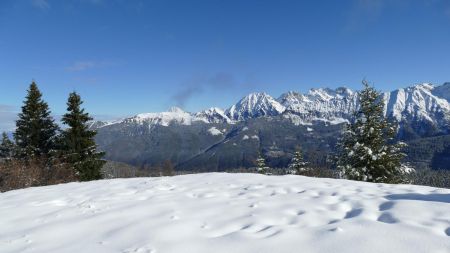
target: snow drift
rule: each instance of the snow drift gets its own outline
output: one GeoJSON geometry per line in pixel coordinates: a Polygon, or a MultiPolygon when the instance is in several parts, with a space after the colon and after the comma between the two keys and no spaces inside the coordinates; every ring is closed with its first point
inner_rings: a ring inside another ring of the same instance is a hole
{"type": "Polygon", "coordinates": [[[155,253],[250,252],[405,252],[450,252],[450,190],[419,186],[375,184],[333,179],[320,179],[297,176],[267,176],[251,174],[236,174],[210,173],[172,177],[105,180],[86,183],[77,183],[17,190],[0,194],[0,253],[15,252],[151,252],[155,253]]]}

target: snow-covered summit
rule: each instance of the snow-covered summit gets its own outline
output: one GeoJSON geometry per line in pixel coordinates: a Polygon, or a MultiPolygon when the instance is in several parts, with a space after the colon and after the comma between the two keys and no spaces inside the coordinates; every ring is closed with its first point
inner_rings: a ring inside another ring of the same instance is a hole
{"type": "Polygon", "coordinates": [[[213,107],[206,110],[199,112],[195,113],[194,116],[197,120],[200,120],[206,123],[231,123],[233,122],[226,114],[222,109],[215,107],[213,107]]]}
{"type": "Polygon", "coordinates": [[[169,108],[168,112],[175,113],[180,113],[178,114],[184,113],[184,110],[179,107],[175,106],[173,106],[169,108]]]}
{"type": "Polygon", "coordinates": [[[278,100],[286,109],[285,117],[293,119],[298,118],[303,122],[310,122],[315,120],[332,121],[339,119],[348,119],[357,106],[357,93],[347,88],[341,87],[333,90],[328,88],[312,89],[306,94],[304,94],[293,92],[289,92],[281,95],[278,100]]]}
{"type": "MultiPolygon", "coordinates": [[[[309,122],[316,120],[342,122],[351,118],[354,111],[358,110],[359,106],[358,101],[358,93],[347,88],[341,87],[336,89],[312,89],[306,94],[302,94],[294,92],[289,92],[282,95],[278,100],[286,109],[285,117],[302,123],[309,122]]],[[[450,85],[446,85],[435,87],[427,82],[409,87],[383,93],[383,98],[385,102],[385,114],[394,117],[397,121],[408,120],[424,120],[442,126],[448,123],[450,119],[450,104],[445,98],[437,96],[447,94],[446,89],[450,89],[450,85]]]]}
{"type": "Polygon", "coordinates": [[[447,82],[440,86],[436,86],[432,91],[433,94],[438,97],[446,99],[450,104],[450,82],[447,82]]]}
{"type": "Polygon", "coordinates": [[[200,112],[194,113],[187,112],[178,107],[171,107],[167,112],[151,113],[142,113],[126,119],[122,123],[135,124],[141,124],[145,123],[151,125],[155,125],[168,126],[172,124],[186,125],[190,125],[194,122],[215,123],[232,123],[232,122],[225,113],[222,109],[214,107],[200,112]]]}
{"type": "Polygon", "coordinates": [[[446,121],[450,120],[450,105],[448,101],[433,94],[434,86],[428,83],[425,83],[400,89],[390,92],[384,93],[385,107],[386,115],[393,116],[397,121],[412,119],[426,120],[436,124],[445,124],[446,121]]]}
{"type": "Polygon", "coordinates": [[[236,120],[243,120],[251,118],[259,117],[264,116],[275,116],[280,114],[284,112],[285,107],[269,95],[265,93],[251,93],[240,100],[239,102],[227,109],[226,113],[231,119],[236,120]]]}
{"type": "Polygon", "coordinates": [[[186,125],[190,125],[192,121],[192,115],[189,113],[184,111],[178,107],[171,107],[167,112],[151,113],[142,113],[126,119],[122,122],[127,123],[147,123],[151,125],[158,125],[167,126],[172,123],[176,123],[186,125]]]}

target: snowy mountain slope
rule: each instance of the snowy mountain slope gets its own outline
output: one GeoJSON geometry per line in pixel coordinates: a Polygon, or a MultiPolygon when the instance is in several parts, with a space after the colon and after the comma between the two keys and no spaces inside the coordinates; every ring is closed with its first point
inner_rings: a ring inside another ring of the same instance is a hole
{"type": "Polygon", "coordinates": [[[121,122],[116,123],[137,124],[147,124],[151,126],[155,125],[168,126],[171,124],[186,125],[190,125],[194,122],[213,123],[232,123],[232,121],[225,115],[224,111],[218,108],[212,108],[196,113],[191,113],[183,111],[180,107],[171,107],[168,112],[152,113],[143,113],[126,119],[121,122]]]}
{"type": "Polygon", "coordinates": [[[341,87],[334,90],[330,89],[312,89],[306,94],[302,94],[294,92],[289,92],[281,95],[278,100],[286,109],[285,117],[295,119],[296,115],[304,122],[311,122],[316,120],[329,121],[335,121],[338,123],[346,122],[351,116],[353,112],[357,107],[357,93],[345,88],[341,87]]]}
{"type": "Polygon", "coordinates": [[[446,99],[449,103],[450,101],[450,82],[447,82],[443,84],[443,85],[435,87],[432,91],[433,94],[438,97],[446,99]]]}
{"type": "Polygon", "coordinates": [[[446,99],[440,98],[433,94],[434,86],[430,84],[425,83],[405,88],[399,89],[389,93],[384,93],[385,107],[386,114],[394,117],[398,121],[413,119],[425,120],[440,125],[448,124],[450,121],[450,104],[446,99]]]}
{"type": "Polygon", "coordinates": [[[277,101],[266,93],[252,93],[247,96],[243,98],[237,103],[226,110],[226,113],[231,119],[239,121],[263,116],[275,116],[280,114],[284,112],[285,108],[277,101]]]}
{"type": "Polygon", "coordinates": [[[216,107],[212,107],[212,108],[193,114],[195,118],[202,121],[206,123],[233,123],[233,122],[226,114],[222,109],[216,107]]]}
{"type": "MultiPolygon", "coordinates": [[[[330,89],[313,89],[306,95],[293,92],[289,92],[282,95],[278,100],[286,108],[285,117],[301,124],[306,124],[315,120],[327,121],[340,123],[351,119],[353,112],[358,110],[358,93],[342,87],[334,90],[330,89]]],[[[450,105],[448,101],[435,95],[434,91],[435,87],[430,84],[425,83],[412,86],[407,88],[403,88],[390,92],[383,93],[383,98],[385,102],[385,115],[394,117],[397,121],[426,121],[436,125],[438,127],[445,127],[449,125],[450,121],[450,105]]],[[[436,88],[441,89],[442,85],[436,88]]],[[[439,94],[444,92],[439,90],[439,94]]]]}
{"type": "Polygon", "coordinates": [[[266,176],[254,174],[237,174],[210,173],[172,177],[105,180],[83,183],[74,183],[45,187],[39,187],[0,193],[0,253],[33,252],[39,253],[56,252],[72,253],[87,252],[203,253],[293,252],[326,253],[330,252],[363,253],[375,252],[418,253],[445,253],[450,249],[450,190],[419,186],[375,184],[343,180],[311,178],[296,176],[266,176]]]}
{"type": "Polygon", "coordinates": [[[172,123],[176,123],[186,125],[190,125],[193,120],[191,113],[185,112],[180,108],[176,107],[172,107],[168,112],[152,113],[145,113],[139,114],[133,117],[125,119],[123,123],[134,124],[139,124],[146,123],[152,125],[157,125],[168,126],[172,123]]]}

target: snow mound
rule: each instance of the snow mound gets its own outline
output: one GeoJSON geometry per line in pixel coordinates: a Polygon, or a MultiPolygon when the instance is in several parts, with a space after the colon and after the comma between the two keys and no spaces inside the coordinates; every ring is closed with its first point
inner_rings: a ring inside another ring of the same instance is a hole
{"type": "Polygon", "coordinates": [[[212,135],[222,135],[222,132],[218,129],[216,127],[212,127],[208,129],[208,132],[212,135]]]}
{"type": "Polygon", "coordinates": [[[12,191],[0,194],[0,252],[63,252],[67,253],[92,252],[100,253],[107,252],[199,253],[288,252],[394,252],[398,253],[421,252],[450,252],[450,190],[408,185],[394,185],[363,183],[344,180],[320,179],[297,176],[267,176],[252,174],[207,173],[166,178],[145,178],[106,180],[86,183],[74,183],[12,191]]]}

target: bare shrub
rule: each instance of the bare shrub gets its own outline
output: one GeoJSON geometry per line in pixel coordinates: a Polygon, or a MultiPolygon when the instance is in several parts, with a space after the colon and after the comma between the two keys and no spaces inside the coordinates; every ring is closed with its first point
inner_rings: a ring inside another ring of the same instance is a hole
{"type": "Polygon", "coordinates": [[[161,168],[161,172],[163,176],[173,176],[175,174],[174,169],[174,167],[171,161],[169,160],[165,160],[162,165],[161,168]]]}
{"type": "Polygon", "coordinates": [[[67,164],[57,162],[53,162],[50,166],[44,159],[31,159],[26,161],[18,160],[11,160],[0,162],[0,192],[23,188],[56,184],[77,181],[77,178],[72,168],[67,164]]]}
{"type": "Polygon", "coordinates": [[[340,178],[339,171],[326,168],[309,168],[303,172],[302,173],[301,175],[305,176],[321,178],[336,178],[334,179],[340,178]]]}

